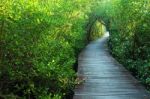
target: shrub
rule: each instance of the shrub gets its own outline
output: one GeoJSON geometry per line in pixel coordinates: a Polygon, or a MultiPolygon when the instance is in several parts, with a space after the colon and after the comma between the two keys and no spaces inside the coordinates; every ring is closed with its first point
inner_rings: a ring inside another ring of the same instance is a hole
{"type": "Polygon", "coordinates": [[[72,67],[76,60],[76,54],[78,54],[79,50],[84,47],[85,43],[85,37],[86,39],[84,28],[83,28],[86,22],[86,18],[84,18],[86,13],[86,9],[84,9],[84,2],[80,1],[71,1],[59,0],[57,2],[45,0],[46,1],[32,0],[4,0],[2,3],[2,10],[0,18],[2,23],[0,32],[1,30],[0,45],[1,43],[0,52],[0,93],[2,97],[5,97],[5,99],[11,95],[10,97],[35,98],[51,99],[51,97],[55,97],[52,99],[58,99],[67,94],[70,89],[71,91],[74,87],[75,73],[72,68],[72,67]],[[85,11],[81,11],[82,8],[85,11]]]}

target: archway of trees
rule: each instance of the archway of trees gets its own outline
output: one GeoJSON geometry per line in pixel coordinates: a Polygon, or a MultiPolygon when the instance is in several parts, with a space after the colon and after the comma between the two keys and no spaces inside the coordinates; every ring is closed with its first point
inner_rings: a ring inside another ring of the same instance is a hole
{"type": "Polygon", "coordinates": [[[104,30],[104,23],[110,32],[110,38],[108,44],[111,49],[111,53],[123,64],[130,70],[146,85],[149,90],[150,86],[150,19],[150,0],[2,0],[1,4],[0,21],[1,22],[0,27],[0,98],[5,99],[18,98],[22,97],[28,99],[59,99],[64,98],[69,95],[72,91],[74,87],[78,82],[75,78],[76,78],[76,74],[72,68],[80,51],[84,48],[88,41],[96,39],[102,35],[104,30]]]}

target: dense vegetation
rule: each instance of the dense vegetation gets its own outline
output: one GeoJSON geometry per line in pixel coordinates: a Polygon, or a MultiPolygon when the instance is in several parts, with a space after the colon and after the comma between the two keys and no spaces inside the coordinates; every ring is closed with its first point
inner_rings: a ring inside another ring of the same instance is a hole
{"type": "Polygon", "coordinates": [[[105,10],[100,10],[100,15],[105,16],[107,17],[103,18],[107,24],[107,27],[110,32],[110,36],[109,45],[111,49],[113,55],[127,68],[132,71],[132,73],[140,79],[142,83],[146,85],[146,86],[150,91],[150,1],[148,0],[110,0],[112,1],[107,0],[109,1],[104,1],[102,7],[100,8],[105,10]]]}
{"type": "Polygon", "coordinates": [[[33,99],[60,99],[70,93],[76,83],[75,77],[76,75],[73,66],[76,60],[78,54],[82,48],[86,45],[87,41],[93,40],[102,35],[102,31],[105,31],[104,24],[105,24],[110,33],[109,45],[111,49],[112,54],[122,63],[130,70],[150,89],[150,1],[146,0],[2,0],[1,6],[0,19],[1,24],[0,25],[0,98],[5,99],[14,99],[18,98],[33,99]]]}
{"type": "MultiPolygon", "coordinates": [[[[50,98],[58,99],[62,98],[70,92],[74,87],[75,83],[75,73],[73,69],[73,66],[76,60],[78,54],[81,49],[86,45],[87,39],[86,25],[88,22],[94,5],[98,4],[96,0],[34,0],[2,0],[1,4],[0,21],[1,21],[0,28],[0,99],[14,99],[18,98],[33,99],[52,99],[50,98]]],[[[97,22],[96,24],[101,25],[97,22]]]]}
{"type": "Polygon", "coordinates": [[[103,35],[106,29],[105,30],[105,26],[101,21],[97,20],[92,24],[90,31],[89,30],[89,34],[88,37],[89,35],[88,39],[89,37],[88,41],[92,41],[97,39],[103,35]]]}

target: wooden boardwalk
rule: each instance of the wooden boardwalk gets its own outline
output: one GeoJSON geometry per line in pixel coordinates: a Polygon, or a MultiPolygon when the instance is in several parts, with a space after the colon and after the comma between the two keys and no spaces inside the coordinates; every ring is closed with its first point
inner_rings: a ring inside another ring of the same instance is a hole
{"type": "Polygon", "coordinates": [[[78,60],[78,64],[79,64],[78,68],[78,72],[79,78],[85,79],[85,82],[77,86],[76,85],[75,94],[73,98],[74,99],[150,99],[149,93],[146,90],[131,74],[110,55],[106,46],[106,43],[108,36],[106,33],[102,38],[96,41],[91,42],[81,53],[78,60]]]}

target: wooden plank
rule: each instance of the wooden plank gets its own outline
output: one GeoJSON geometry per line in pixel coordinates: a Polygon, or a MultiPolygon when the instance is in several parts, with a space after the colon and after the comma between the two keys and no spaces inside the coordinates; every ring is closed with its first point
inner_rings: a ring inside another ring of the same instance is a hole
{"type": "Polygon", "coordinates": [[[106,45],[106,43],[108,36],[105,35],[105,36],[98,40],[90,43],[81,53],[79,56],[78,63],[79,64],[78,69],[78,73],[79,77],[84,78],[85,80],[83,83],[77,86],[76,85],[75,94],[73,98],[74,99],[150,99],[150,95],[142,85],[131,75],[129,71],[128,71],[121,65],[109,54],[108,49],[106,45]]]}

